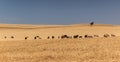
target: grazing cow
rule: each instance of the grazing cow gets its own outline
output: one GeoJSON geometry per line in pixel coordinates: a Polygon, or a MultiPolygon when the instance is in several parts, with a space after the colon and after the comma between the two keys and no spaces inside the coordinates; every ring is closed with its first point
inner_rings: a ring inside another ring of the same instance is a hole
{"type": "Polygon", "coordinates": [[[99,37],[99,35],[94,35],[94,37],[99,37]]]}
{"type": "Polygon", "coordinates": [[[29,39],[27,38],[29,37],[25,37],[25,40],[29,39]]]}
{"type": "Polygon", "coordinates": [[[93,36],[87,36],[87,38],[93,38],[93,36]]]}
{"type": "Polygon", "coordinates": [[[35,36],[34,39],[41,39],[39,36],[35,36]]]}
{"type": "Polygon", "coordinates": [[[86,38],[93,38],[93,36],[87,35],[83,36],[86,38]]]}
{"type": "Polygon", "coordinates": [[[7,37],[8,36],[3,37],[6,39],[7,37]]]}
{"type": "Polygon", "coordinates": [[[34,39],[37,39],[37,37],[34,37],[34,39]]]}
{"type": "Polygon", "coordinates": [[[87,38],[87,35],[83,36],[86,38],[87,38]]]}
{"type": "Polygon", "coordinates": [[[108,34],[104,34],[105,39],[106,38],[111,36],[108,34]]]}
{"type": "Polygon", "coordinates": [[[52,36],[52,40],[53,39],[56,37],[52,36]]]}
{"type": "Polygon", "coordinates": [[[116,37],[116,35],[112,34],[111,33],[111,37],[116,37]]]}
{"type": "Polygon", "coordinates": [[[60,36],[58,36],[58,39],[60,39],[60,36]]]}
{"type": "Polygon", "coordinates": [[[80,36],[78,35],[74,35],[73,38],[78,38],[80,36]]]}
{"type": "Polygon", "coordinates": [[[15,36],[11,36],[12,40],[14,37],[15,36]]]}
{"type": "Polygon", "coordinates": [[[49,35],[47,38],[48,39],[50,39],[49,35]]]}
{"type": "Polygon", "coordinates": [[[68,38],[70,37],[66,35],[62,35],[61,38],[61,39],[68,38]]]}
{"type": "Polygon", "coordinates": [[[82,38],[82,36],[79,36],[79,38],[82,38]]]}

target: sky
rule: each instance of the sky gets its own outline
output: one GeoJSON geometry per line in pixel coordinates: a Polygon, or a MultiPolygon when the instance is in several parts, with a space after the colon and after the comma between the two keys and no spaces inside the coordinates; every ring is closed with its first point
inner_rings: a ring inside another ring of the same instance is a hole
{"type": "Polygon", "coordinates": [[[73,24],[90,23],[92,21],[96,22],[94,23],[107,24],[120,24],[120,0],[0,0],[0,23],[4,23],[21,24],[73,24]]]}

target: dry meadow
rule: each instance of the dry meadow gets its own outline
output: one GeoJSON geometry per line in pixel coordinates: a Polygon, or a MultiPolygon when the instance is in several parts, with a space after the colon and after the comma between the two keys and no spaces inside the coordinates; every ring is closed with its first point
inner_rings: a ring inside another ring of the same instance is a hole
{"type": "Polygon", "coordinates": [[[103,38],[87,39],[71,39],[55,40],[36,40],[20,41],[1,41],[0,44],[0,62],[119,62],[120,60],[120,41],[119,37],[114,38],[110,37],[112,38],[103,38]]]}
{"type": "Polygon", "coordinates": [[[14,25],[5,24],[1,24],[0,27],[0,62],[120,62],[120,26],[106,25],[97,25],[90,27],[92,26],[86,25],[64,25],[18,25],[12,24],[14,25]],[[57,36],[64,35],[62,34],[70,35],[72,36],[77,34],[82,36],[86,34],[89,35],[93,35],[95,34],[101,36],[97,38],[90,38],[66,39],[57,39],[57,36]],[[102,36],[105,34],[113,34],[117,36],[115,37],[110,37],[106,38],[102,36]],[[34,36],[38,35],[43,38],[41,39],[34,39],[34,36]],[[55,36],[55,39],[47,39],[46,40],[47,36],[55,36]],[[30,37],[26,40],[23,38],[26,36],[30,37]],[[10,36],[14,36],[14,39],[11,39],[10,36]],[[3,37],[6,36],[6,38],[3,37]]]}

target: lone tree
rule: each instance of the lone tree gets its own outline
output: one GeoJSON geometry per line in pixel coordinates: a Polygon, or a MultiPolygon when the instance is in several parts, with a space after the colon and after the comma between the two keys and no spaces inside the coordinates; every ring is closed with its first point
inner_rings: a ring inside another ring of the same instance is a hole
{"type": "Polygon", "coordinates": [[[92,22],[91,21],[90,26],[93,26],[94,24],[94,22],[92,22]]]}

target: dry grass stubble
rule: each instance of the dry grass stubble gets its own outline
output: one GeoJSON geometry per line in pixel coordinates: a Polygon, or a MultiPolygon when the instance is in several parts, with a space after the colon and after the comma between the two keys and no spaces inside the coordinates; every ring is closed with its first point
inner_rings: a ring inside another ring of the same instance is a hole
{"type": "Polygon", "coordinates": [[[119,37],[114,38],[112,37],[110,38],[102,38],[86,39],[71,39],[55,40],[39,40],[33,41],[35,40],[21,41],[1,41],[0,44],[0,62],[119,62],[120,60],[120,41],[119,37]]]}

